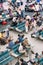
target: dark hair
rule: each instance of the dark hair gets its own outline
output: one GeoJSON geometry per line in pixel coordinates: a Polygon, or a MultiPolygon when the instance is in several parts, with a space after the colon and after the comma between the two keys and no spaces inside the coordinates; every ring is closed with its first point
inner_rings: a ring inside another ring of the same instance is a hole
{"type": "Polygon", "coordinates": [[[9,39],[8,42],[13,41],[9,39]]]}
{"type": "Polygon", "coordinates": [[[24,33],[22,36],[23,39],[24,35],[24,33]]]}
{"type": "Polygon", "coordinates": [[[20,36],[20,34],[17,35],[20,36]]]}
{"type": "Polygon", "coordinates": [[[23,62],[23,59],[21,57],[20,61],[23,62]]]}
{"type": "Polygon", "coordinates": [[[36,59],[38,57],[38,53],[36,53],[35,55],[36,59]]]}
{"type": "Polygon", "coordinates": [[[33,65],[37,63],[35,62],[34,62],[33,65]]]}

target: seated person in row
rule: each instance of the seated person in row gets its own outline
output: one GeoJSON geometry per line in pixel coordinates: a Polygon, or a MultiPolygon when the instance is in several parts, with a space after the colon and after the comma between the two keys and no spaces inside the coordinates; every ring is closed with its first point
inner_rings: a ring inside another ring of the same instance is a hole
{"type": "Polygon", "coordinates": [[[25,54],[26,57],[27,55],[27,54],[26,50],[23,45],[23,44],[20,43],[20,45],[18,49],[19,53],[25,54]]]}
{"type": "Polygon", "coordinates": [[[22,58],[18,60],[15,65],[28,65],[26,61],[25,62],[22,58]]]}
{"type": "Polygon", "coordinates": [[[13,40],[9,39],[8,42],[8,48],[11,49],[13,49],[11,48],[15,45],[14,44],[13,40]]]}
{"type": "Polygon", "coordinates": [[[14,43],[18,43],[23,42],[24,39],[24,35],[22,35],[18,34],[18,38],[16,42],[14,43]]]}
{"type": "Polygon", "coordinates": [[[25,38],[23,42],[23,43],[25,47],[29,47],[30,45],[27,38],[25,38]]]}
{"type": "Polygon", "coordinates": [[[1,45],[5,45],[6,43],[5,39],[4,38],[4,33],[6,32],[1,32],[0,35],[0,43],[1,45]]]}
{"type": "Polygon", "coordinates": [[[16,26],[17,24],[16,18],[17,19],[18,18],[14,17],[12,21],[11,27],[12,26],[16,26]]]}

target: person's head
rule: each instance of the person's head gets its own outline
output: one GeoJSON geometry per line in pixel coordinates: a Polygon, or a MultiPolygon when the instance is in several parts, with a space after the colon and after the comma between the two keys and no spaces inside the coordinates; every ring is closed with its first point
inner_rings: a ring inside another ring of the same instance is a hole
{"type": "Polygon", "coordinates": [[[28,38],[25,38],[25,42],[28,42],[28,38]]]}
{"type": "Polygon", "coordinates": [[[26,37],[23,42],[23,43],[25,46],[28,45],[28,39],[26,37]]]}
{"type": "Polygon", "coordinates": [[[20,34],[18,34],[18,37],[20,37],[20,34]]]}
{"type": "Polygon", "coordinates": [[[11,42],[10,38],[8,41],[9,42],[11,42]]]}
{"type": "Polygon", "coordinates": [[[34,22],[34,18],[32,18],[31,21],[34,22]]]}
{"type": "Polygon", "coordinates": [[[21,45],[24,47],[25,46],[23,42],[22,43],[21,45]]]}
{"type": "Polygon", "coordinates": [[[24,21],[26,19],[24,16],[24,21]]]}
{"type": "Polygon", "coordinates": [[[34,3],[37,5],[37,2],[34,3]]]}
{"type": "Polygon", "coordinates": [[[20,62],[22,63],[24,61],[21,57],[20,62]]]}
{"type": "Polygon", "coordinates": [[[8,8],[9,11],[12,11],[10,10],[12,9],[8,8]]]}
{"type": "Polygon", "coordinates": [[[36,59],[38,57],[38,53],[36,53],[35,55],[36,59]]]}
{"type": "Polygon", "coordinates": [[[24,38],[24,34],[23,33],[22,38],[24,38]]]}

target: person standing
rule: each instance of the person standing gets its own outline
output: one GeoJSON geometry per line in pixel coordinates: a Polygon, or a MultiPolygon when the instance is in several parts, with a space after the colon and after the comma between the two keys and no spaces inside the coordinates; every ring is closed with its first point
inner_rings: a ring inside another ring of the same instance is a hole
{"type": "Polygon", "coordinates": [[[39,10],[39,4],[35,3],[35,9],[37,10],[34,10],[38,12],[39,10]]]}
{"type": "Polygon", "coordinates": [[[25,30],[27,34],[28,32],[28,24],[29,26],[28,20],[26,20],[25,25],[25,30]]]}

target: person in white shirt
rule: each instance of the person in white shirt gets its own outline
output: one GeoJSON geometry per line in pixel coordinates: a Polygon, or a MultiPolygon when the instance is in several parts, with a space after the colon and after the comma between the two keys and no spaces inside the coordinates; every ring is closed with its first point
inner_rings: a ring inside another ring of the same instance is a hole
{"type": "Polygon", "coordinates": [[[21,42],[18,50],[20,53],[24,53],[25,55],[26,57],[27,55],[26,48],[25,50],[22,42],[22,45],[21,42]]]}
{"type": "Polygon", "coordinates": [[[39,4],[36,3],[35,6],[35,11],[39,11],[39,4]]]}
{"type": "Polygon", "coordinates": [[[15,22],[16,21],[16,17],[13,17],[13,20],[11,21],[15,22]]]}
{"type": "Polygon", "coordinates": [[[19,49],[18,49],[20,53],[25,53],[25,50],[23,49],[23,45],[20,43],[19,49]]]}

